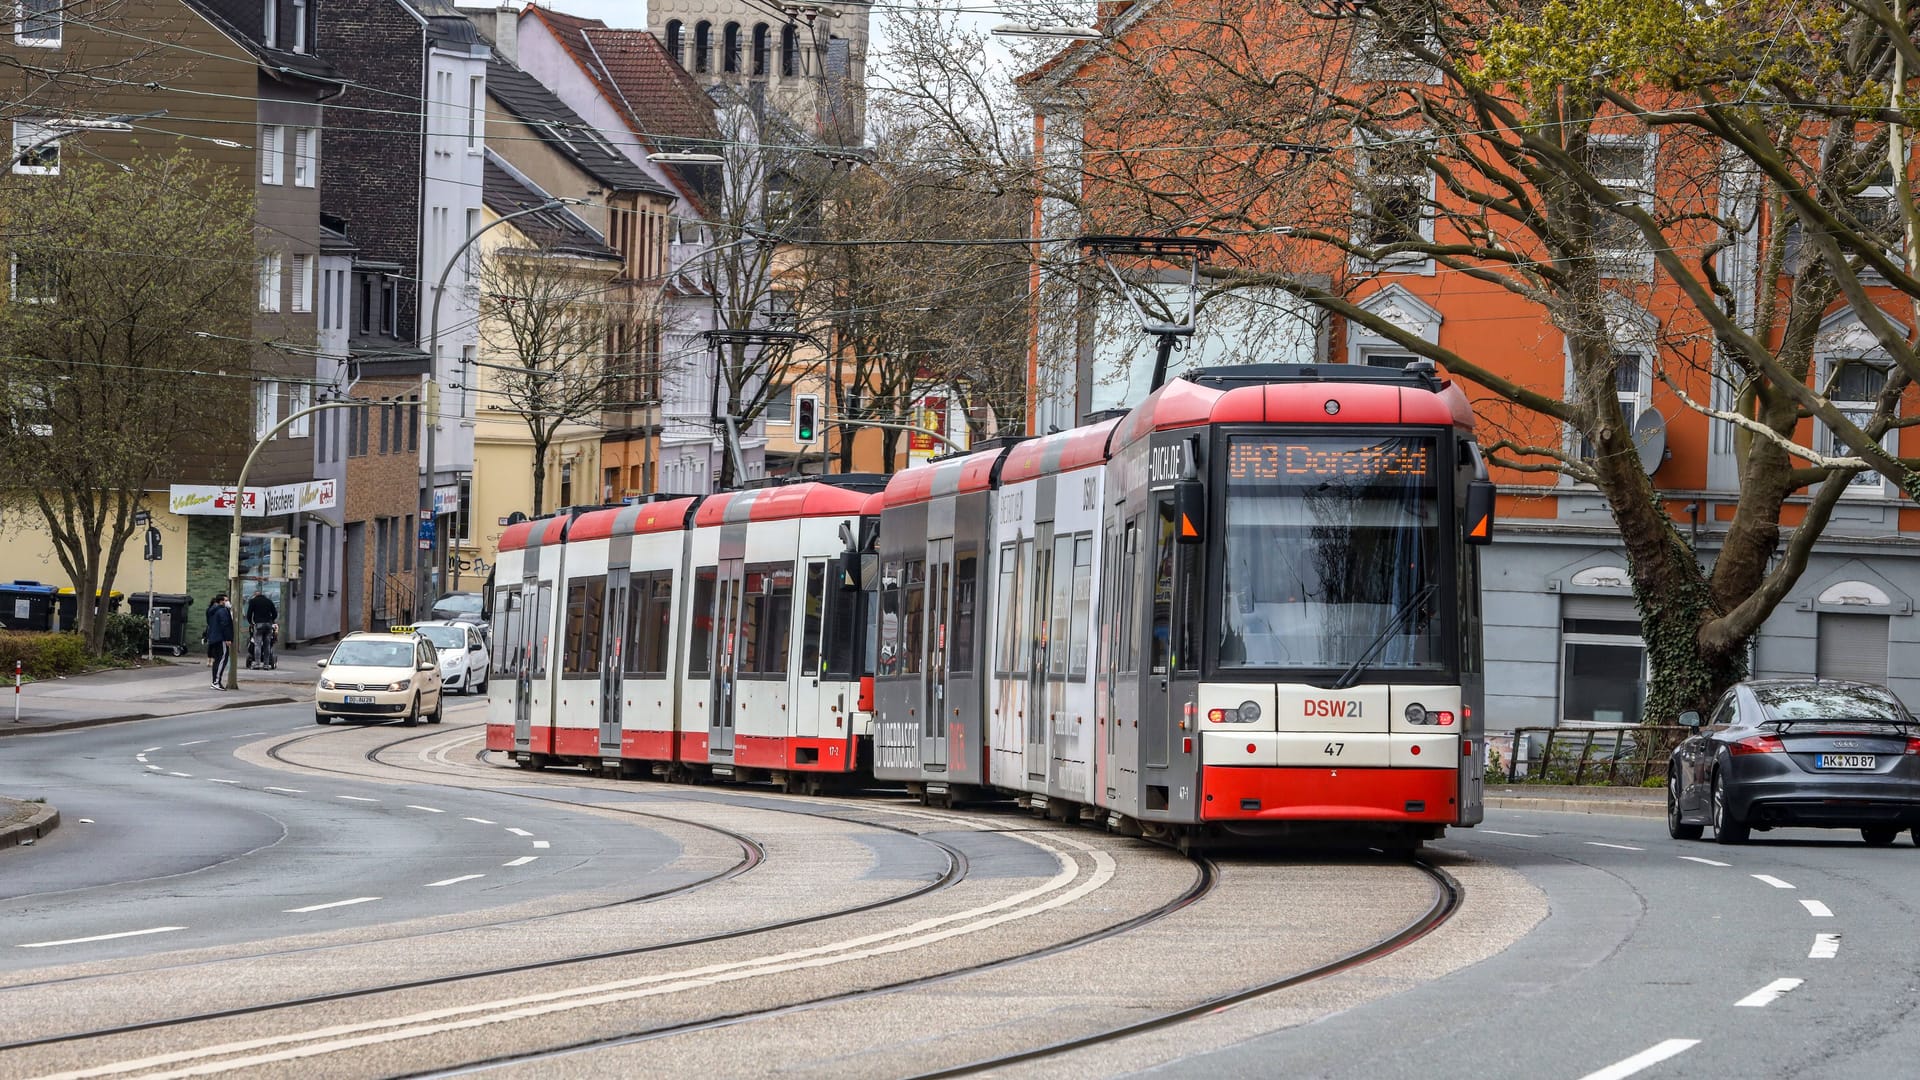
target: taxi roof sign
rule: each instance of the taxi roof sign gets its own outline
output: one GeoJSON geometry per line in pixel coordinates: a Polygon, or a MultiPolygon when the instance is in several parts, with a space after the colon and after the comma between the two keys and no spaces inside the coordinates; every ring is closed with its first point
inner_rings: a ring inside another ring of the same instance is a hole
{"type": "Polygon", "coordinates": [[[388,632],[397,635],[407,635],[416,633],[415,627],[411,625],[398,625],[394,626],[390,626],[388,632]]]}

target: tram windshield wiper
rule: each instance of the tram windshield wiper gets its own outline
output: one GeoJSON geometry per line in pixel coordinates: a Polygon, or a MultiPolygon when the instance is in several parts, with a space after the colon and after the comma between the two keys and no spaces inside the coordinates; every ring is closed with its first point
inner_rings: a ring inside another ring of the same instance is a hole
{"type": "Polygon", "coordinates": [[[1380,652],[1393,637],[1400,632],[1403,626],[1436,592],[1437,584],[1430,582],[1417,591],[1397,608],[1387,624],[1334,683],[1333,689],[1344,689],[1352,686],[1374,661],[1380,652]]]}

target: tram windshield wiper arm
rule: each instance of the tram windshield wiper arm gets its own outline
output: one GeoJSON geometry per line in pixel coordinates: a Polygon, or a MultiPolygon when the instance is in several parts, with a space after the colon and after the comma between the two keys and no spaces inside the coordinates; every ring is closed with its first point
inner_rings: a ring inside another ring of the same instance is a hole
{"type": "Polygon", "coordinates": [[[1436,592],[1436,584],[1430,582],[1417,591],[1397,608],[1388,622],[1362,653],[1342,674],[1334,684],[1333,689],[1344,689],[1352,686],[1371,664],[1383,648],[1401,628],[1436,592]]]}

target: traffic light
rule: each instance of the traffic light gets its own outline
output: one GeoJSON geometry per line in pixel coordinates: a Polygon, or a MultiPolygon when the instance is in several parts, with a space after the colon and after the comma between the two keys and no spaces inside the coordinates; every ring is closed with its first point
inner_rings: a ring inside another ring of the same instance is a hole
{"type": "Polygon", "coordinates": [[[298,579],[303,577],[303,541],[298,537],[292,537],[287,541],[285,557],[285,567],[286,577],[292,579],[298,579]]]}
{"type": "Polygon", "coordinates": [[[819,398],[816,394],[797,395],[795,403],[795,415],[794,438],[796,442],[810,444],[816,439],[819,398]]]}
{"type": "Polygon", "coordinates": [[[161,531],[156,527],[148,526],[145,531],[143,558],[147,561],[160,561],[163,557],[161,531]]]}
{"type": "Polygon", "coordinates": [[[270,579],[284,579],[286,575],[286,563],[288,538],[283,536],[274,536],[270,538],[269,556],[266,577],[270,579]]]}

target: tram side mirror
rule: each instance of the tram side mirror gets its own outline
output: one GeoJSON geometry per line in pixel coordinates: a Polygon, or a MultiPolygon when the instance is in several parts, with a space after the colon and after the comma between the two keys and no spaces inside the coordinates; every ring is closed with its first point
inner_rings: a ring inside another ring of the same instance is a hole
{"type": "Polygon", "coordinates": [[[1465,522],[1465,541],[1471,544],[1486,544],[1491,542],[1493,534],[1496,488],[1494,482],[1483,480],[1473,480],[1468,482],[1465,522]]]}
{"type": "Polygon", "coordinates": [[[1206,502],[1206,488],[1199,480],[1179,480],[1174,485],[1174,507],[1176,534],[1179,544],[1198,544],[1205,540],[1206,502]]]}

